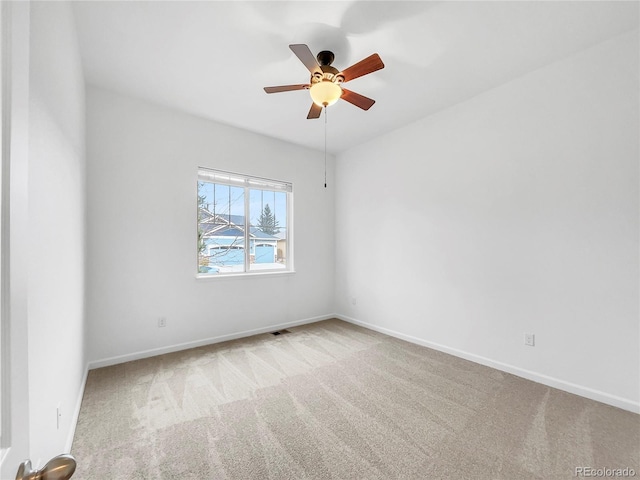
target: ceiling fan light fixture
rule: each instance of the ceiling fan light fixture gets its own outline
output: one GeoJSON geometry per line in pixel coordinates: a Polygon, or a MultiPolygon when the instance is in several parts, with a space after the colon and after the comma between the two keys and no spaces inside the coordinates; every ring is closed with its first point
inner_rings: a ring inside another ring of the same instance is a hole
{"type": "Polygon", "coordinates": [[[338,84],[326,79],[322,81],[314,84],[309,89],[311,97],[314,103],[319,106],[329,106],[335,104],[342,94],[342,89],[338,84]]]}

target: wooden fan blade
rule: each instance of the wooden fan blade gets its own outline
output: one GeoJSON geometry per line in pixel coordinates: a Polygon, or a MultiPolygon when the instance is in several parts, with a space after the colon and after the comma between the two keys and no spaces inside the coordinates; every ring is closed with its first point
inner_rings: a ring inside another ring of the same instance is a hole
{"type": "Polygon", "coordinates": [[[376,52],[370,56],[351,66],[338,74],[344,76],[344,82],[347,82],[359,77],[384,68],[384,64],[378,54],[376,52]]]}
{"type": "Polygon", "coordinates": [[[290,48],[312,74],[316,72],[322,72],[319,66],[315,56],[311,52],[309,48],[306,44],[293,44],[289,46],[290,48]]]}
{"type": "Polygon", "coordinates": [[[322,110],[323,107],[319,106],[315,103],[312,103],[312,105],[310,109],[308,114],[307,119],[316,119],[320,117],[322,110]]]}
{"type": "Polygon", "coordinates": [[[264,87],[265,92],[269,94],[289,91],[300,90],[309,88],[309,84],[298,84],[294,85],[288,85],[268,87],[264,87]]]}
{"type": "Polygon", "coordinates": [[[375,100],[369,98],[359,94],[343,88],[343,92],[341,98],[342,99],[364,110],[368,110],[375,102],[375,100]]]}

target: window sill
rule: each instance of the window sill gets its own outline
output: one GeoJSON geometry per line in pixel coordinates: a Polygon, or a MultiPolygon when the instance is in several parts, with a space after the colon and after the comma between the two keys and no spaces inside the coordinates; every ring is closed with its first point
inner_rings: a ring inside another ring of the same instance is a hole
{"type": "Polygon", "coordinates": [[[196,280],[204,280],[228,278],[235,278],[258,277],[269,277],[288,276],[296,273],[295,270],[289,270],[285,271],[262,271],[250,272],[236,273],[210,274],[196,274],[196,280]]]}

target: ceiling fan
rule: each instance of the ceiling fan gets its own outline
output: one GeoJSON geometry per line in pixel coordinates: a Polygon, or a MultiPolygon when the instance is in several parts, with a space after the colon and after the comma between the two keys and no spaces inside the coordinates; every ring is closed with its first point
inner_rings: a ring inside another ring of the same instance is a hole
{"type": "Polygon", "coordinates": [[[265,92],[269,94],[297,90],[309,90],[313,101],[311,108],[306,119],[315,119],[320,117],[322,108],[333,104],[340,98],[364,110],[368,110],[375,102],[374,100],[341,87],[342,84],[385,67],[377,52],[340,72],[330,64],[334,61],[334,54],[329,51],[321,51],[315,58],[306,44],[293,44],[288,46],[311,73],[310,83],[269,87],[264,87],[265,92]]]}

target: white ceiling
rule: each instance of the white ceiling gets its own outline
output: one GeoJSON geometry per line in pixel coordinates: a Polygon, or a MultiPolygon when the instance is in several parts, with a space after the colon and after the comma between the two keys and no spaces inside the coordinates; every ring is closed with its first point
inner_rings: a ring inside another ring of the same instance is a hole
{"type": "Polygon", "coordinates": [[[335,52],[334,66],[341,70],[377,51],[386,65],[384,69],[352,81],[346,87],[376,100],[376,104],[366,112],[342,100],[328,110],[328,150],[336,153],[472,97],[533,70],[629,30],[638,28],[639,2],[491,1],[449,2],[414,1],[258,2],[230,1],[170,2],[164,1],[74,2],[81,52],[87,83],[139,97],[207,118],[320,150],[324,149],[324,119],[306,120],[311,101],[306,90],[267,95],[262,87],[309,82],[309,72],[287,46],[292,43],[306,43],[314,54],[323,49],[335,52]]]}

